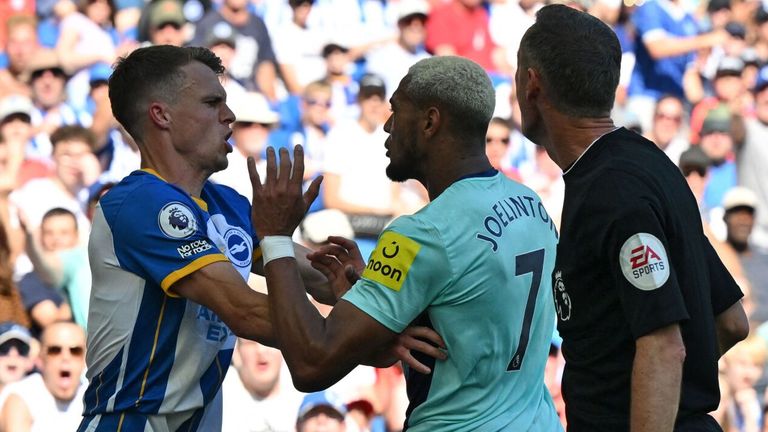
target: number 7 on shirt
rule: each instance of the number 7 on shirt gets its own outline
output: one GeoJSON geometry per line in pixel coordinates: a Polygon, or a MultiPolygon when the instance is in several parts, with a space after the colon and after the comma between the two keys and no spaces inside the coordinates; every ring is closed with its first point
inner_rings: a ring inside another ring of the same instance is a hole
{"type": "Polygon", "coordinates": [[[529,339],[531,322],[534,314],[534,310],[542,276],[544,260],[544,249],[539,249],[534,251],[516,256],[516,276],[532,273],[531,286],[528,295],[518,347],[511,360],[506,371],[515,371],[520,370],[529,339]]]}

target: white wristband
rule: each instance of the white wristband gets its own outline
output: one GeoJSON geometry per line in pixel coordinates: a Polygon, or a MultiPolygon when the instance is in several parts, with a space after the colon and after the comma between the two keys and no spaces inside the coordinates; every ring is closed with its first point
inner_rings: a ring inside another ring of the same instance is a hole
{"type": "Polygon", "coordinates": [[[295,258],[293,240],[288,236],[265,236],[260,242],[260,247],[262,251],[263,266],[274,260],[285,257],[290,257],[295,258]]]}

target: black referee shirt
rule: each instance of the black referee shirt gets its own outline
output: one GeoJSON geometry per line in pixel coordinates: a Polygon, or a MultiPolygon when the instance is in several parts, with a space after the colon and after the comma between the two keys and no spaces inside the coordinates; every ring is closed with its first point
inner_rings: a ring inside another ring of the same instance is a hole
{"type": "Polygon", "coordinates": [[[717,408],[719,401],[717,370],[718,351],[714,318],[741,298],[741,292],[722,264],[704,235],[696,201],[679,169],[651,142],[622,127],[597,140],[564,175],[566,190],[553,285],[563,352],[566,362],[562,385],[565,400],[569,431],[625,431],[629,429],[631,378],[636,339],[666,325],[679,322],[687,354],[684,362],[682,392],[678,420],[694,415],[705,414],[717,408]]]}

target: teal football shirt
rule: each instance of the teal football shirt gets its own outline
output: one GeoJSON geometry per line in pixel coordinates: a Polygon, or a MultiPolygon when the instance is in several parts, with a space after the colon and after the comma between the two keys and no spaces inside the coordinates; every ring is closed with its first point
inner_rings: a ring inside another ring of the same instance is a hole
{"type": "Polygon", "coordinates": [[[410,370],[406,371],[410,403],[406,424],[408,431],[556,431],[561,429],[551,398],[543,382],[544,370],[555,320],[551,283],[557,240],[556,227],[535,192],[494,171],[459,180],[415,215],[399,217],[382,233],[360,280],[343,298],[395,332],[400,332],[413,322],[430,324],[445,340],[449,356],[446,361],[435,361],[430,376],[410,370]]]}

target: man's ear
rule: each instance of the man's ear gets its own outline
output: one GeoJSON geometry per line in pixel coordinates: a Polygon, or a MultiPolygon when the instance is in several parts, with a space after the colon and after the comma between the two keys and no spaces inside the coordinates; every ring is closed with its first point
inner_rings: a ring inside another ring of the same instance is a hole
{"type": "Polygon", "coordinates": [[[526,85],[524,90],[525,94],[524,95],[527,101],[532,102],[536,100],[539,96],[541,92],[541,77],[538,71],[530,67],[526,69],[527,78],[526,85]]]}
{"type": "Polygon", "coordinates": [[[437,134],[441,126],[442,117],[440,112],[437,107],[432,106],[427,109],[424,114],[424,118],[422,130],[426,137],[431,137],[437,134]]]}
{"type": "Polygon", "coordinates": [[[161,129],[168,129],[172,122],[172,118],[170,113],[166,104],[158,102],[152,102],[148,108],[149,113],[149,117],[152,123],[161,129]]]}

